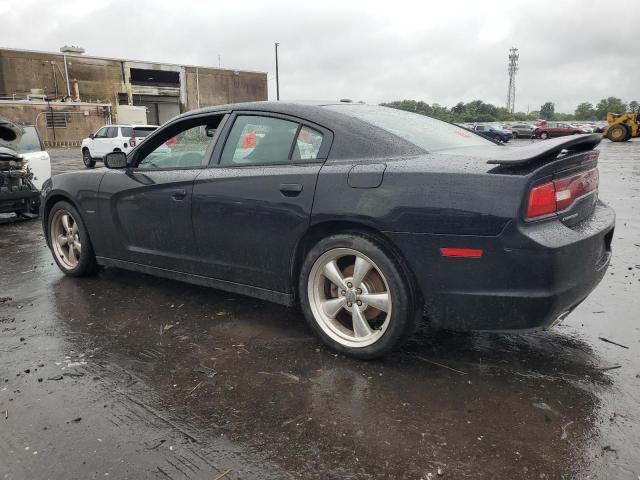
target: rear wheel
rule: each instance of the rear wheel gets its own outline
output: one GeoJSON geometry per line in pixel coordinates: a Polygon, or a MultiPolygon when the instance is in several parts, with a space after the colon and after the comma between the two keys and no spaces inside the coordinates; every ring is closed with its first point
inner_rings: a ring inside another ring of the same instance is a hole
{"type": "Polygon", "coordinates": [[[620,142],[629,140],[631,136],[631,132],[628,126],[623,124],[618,124],[610,127],[607,132],[607,138],[614,142],[620,142]]]}
{"type": "Polygon", "coordinates": [[[97,267],[96,261],[89,235],[79,214],[74,206],[64,200],[55,204],[50,211],[48,219],[48,239],[55,260],[59,268],[66,274],[72,276],[83,276],[93,273],[97,267]]]}
{"type": "Polygon", "coordinates": [[[82,149],[82,154],[83,162],[87,168],[92,168],[95,166],[96,162],[91,156],[89,149],[85,147],[85,148],[82,149]]]}
{"type": "Polygon", "coordinates": [[[336,235],[325,238],[315,245],[308,254],[302,267],[299,284],[300,302],[308,323],[317,335],[332,349],[357,358],[370,359],[382,356],[403,343],[414,331],[420,318],[420,313],[407,277],[397,260],[371,238],[357,233],[336,235]]]}
{"type": "Polygon", "coordinates": [[[540,138],[543,139],[548,139],[549,137],[549,136],[547,132],[543,132],[540,134],[540,138]]]}

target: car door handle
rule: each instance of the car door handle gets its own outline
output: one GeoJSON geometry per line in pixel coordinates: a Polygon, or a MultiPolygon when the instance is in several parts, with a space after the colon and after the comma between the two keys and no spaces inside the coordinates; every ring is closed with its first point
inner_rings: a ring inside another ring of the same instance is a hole
{"type": "Polygon", "coordinates": [[[187,195],[187,191],[183,189],[181,190],[177,190],[173,192],[172,193],[171,195],[173,200],[180,201],[185,199],[187,195]]]}
{"type": "Polygon", "coordinates": [[[300,184],[292,184],[286,183],[284,184],[280,184],[280,192],[285,196],[289,197],[293,197],[298,196],[302,191],[304,187],[300,184]]]}

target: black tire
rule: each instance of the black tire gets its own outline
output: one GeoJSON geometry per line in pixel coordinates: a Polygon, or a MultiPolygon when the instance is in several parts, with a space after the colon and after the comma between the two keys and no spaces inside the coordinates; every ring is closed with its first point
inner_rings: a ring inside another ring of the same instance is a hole
{"type": "Polygon", "coordinates": [[[77,277],[85,276],[94,273],[97,269],[97,263],[88,232],[78,211],[73,205],[66,201],[60,201],[55,203],[49,212],[47,220],[47,239],[55,261],[59,268],[67,275],[77,277]],[[53,244],[56,240],[52,235],[52,223],[58,212],[62,212],[70,214],[78,227],[78,233],[80,242],[82,246],[76,267],[70,268],[63,263],[56,253],[53,244]]]}
{"type": "Polygon", "coordinates": [[[421,303],[414,290],[410,274],[399,259],[381,242],[371,236],[356,232],[346,232],[326,237],[315,244],[307,254],[301,269],[298,287],[300,303],[308,324],[317,336],[332,349],[342,354],[361,359],[373,359],[381,357],[398,347],[412,336],[422,317],[421,303]],[[386,329],[374,343],[364,346],[347,346],[328,335],[320,324],[321,319],[316,319],[310,303],[309,284],[314,264],[325,254],[334,250],[344,248],[357,251],[370,259],[383,276],[386,282],[392,307],[386,329]]]}
{"type": "Polygon", "coordinates": [[[623,124],[617,124],[610,127],[609,128],[606,135],[609,140],[613,142],[621,142],[628,141],[631,136],[631,130],[627,125],[623,124]]]}
{"type": "Polygon", "coordinates": [[[85,147],[85,148],[82,149],[82,152],[83,162],[87,168],[91,168],[95,167],[96,161],[96,160],[92,158],[89,149],[85,147]]]}
{"type": "Polygon", "coordinates": [[[518,132],[514,131],[512,131],[512,135],[513,139],[517,139],[518,137],[518,132]]]}
{"type": "Polygon", "coordinates": [[[541,139],[545,140],[549,138],[549,136],[547,132],[543,132],[539,135],[541,139]]]}

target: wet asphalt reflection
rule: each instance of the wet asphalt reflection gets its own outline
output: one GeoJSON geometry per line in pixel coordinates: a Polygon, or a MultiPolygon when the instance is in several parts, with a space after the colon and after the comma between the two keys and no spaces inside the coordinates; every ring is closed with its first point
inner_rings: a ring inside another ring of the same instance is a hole
{"type": "MultiPolygon", "coordinates": [[[[38,221],[2,221],[0,236],[0,476],[10,479],[135,478],[207,479],[328,478],[362,479],[385,478],[464,478],[636,478],[640,475],[640,323],[640,140],[622,144],[602,143],[600,196],[618,211],[613,263],[602,285],[561,325],[550,332],[524,335],[437,333],[424,330],[402,350],[379,362],[361,362],[330,353],[308,330],[300,312],[245,297],[115,269],[104,269],[96,278],[66,279],[53,264],[38,221]],[[629,348],[604,342],[600,336],[629,348]]],[[[74,150],[54,150],[54,170],[80,166],[80,158],[74,150]]]]}

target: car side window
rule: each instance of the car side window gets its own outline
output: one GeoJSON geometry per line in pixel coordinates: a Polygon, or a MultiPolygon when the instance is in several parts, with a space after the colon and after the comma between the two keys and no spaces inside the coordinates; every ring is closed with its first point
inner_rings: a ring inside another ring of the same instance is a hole
{"type": "Polygon", "coordinates": [[[300,129],[292,154],[292,161],[305,161],[316,160],[322,143],[323,137],[322,133],[305,126],[300,129]]]}
{"type": "Polygon", "coordinates": [[[211,121],[201,120],[191,121],[181,127],[177,125],[177,130],[168,129],[166,136],[160,138],[162,143],[146,154],[138,164],[137,168],[146,170],[180,168],[193,168],[202,166],[204,158],[214,139],[216,129],[220,121],[218,117],[212,125],[211,121]]]}
{"type": "Polygon", "coordinates": [[[109,127],[103,127],[97,131],[94,136],[94,138],[105,138],[108,128],[109,127]]]}
{"type": "Polygon", "coordinates": [[[126,138],[134,137],[133,136],[133,128],[131,127],[122,127],[120,128],[121,132],[121,135],[126,138]]]}
{"type": "Polygon", "coordinates": [[[109,127],[107,130],[106,137],[109,138],[116,138],[118,134],[118,127],[109,127]]]}
{"type": "Polygon", "coordinates": [[[221,156],[221,165],[285,164],[289,162],[289,156],[298,127],[298,123],[271,117],[240,115],[236,119],[228,137],[221,156]]]}

